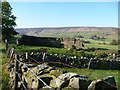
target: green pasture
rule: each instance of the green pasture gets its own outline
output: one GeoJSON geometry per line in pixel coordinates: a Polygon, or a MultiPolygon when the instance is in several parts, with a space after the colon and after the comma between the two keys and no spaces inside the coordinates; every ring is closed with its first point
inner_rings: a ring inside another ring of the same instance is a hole
{"type": "Polygon", "coordinates": [[[59,53],[64,53],[68,50],[64,48],[54,48],[50,47],[38,46],[31,46],[23,45],[17,46],[13,44],[14,45],[10,45],[15,48],[15,51],[20,52],[24,52],[29,51],[27,52],[34,51],[40,51],[41,49],[45,49],[49,52],[47,53],[56,53],[61,54],[59,53]]]}
{"type": "Polygon", "coordinates": [[[81,40],[90,41],[90,44],[85,44],[85,48],[93,48],[91,47],[97,48],[101,48],[114,50],[118,50],[118,46],[116,45],[109,45],[110,42],[103,40],[97,40],[87,39],[83,39],[81,40]],[[106,44],[103,44],[104,43],[106,44]]]}
{"type": "Polygon", "coordinates": [[[117,87],[119,87],[120,89],[120,71],[116,70],[95,70],[89,69],[85,69],[77,68],[79,69],[73,68],[69,68],[65,67],[63,68],[59,68],[59,69],[64,71],[76,73],[80,75],[85,75],[91,80],[95,80],[104,78],[108,76],[114,76],[116,81],[117,87]]]}
{"type": "Polygon", "coordinates": [[[94,44],[85,44],[85,47],[88,48],[93,48],[91,47],[97,48],[101,48],[114,50],[118,50],[118,46],[114,45],[106,45],[94,44]]]}

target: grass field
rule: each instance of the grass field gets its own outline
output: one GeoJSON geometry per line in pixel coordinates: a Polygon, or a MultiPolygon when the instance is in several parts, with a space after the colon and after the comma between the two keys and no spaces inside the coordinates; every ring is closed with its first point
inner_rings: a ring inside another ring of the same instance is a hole
{"type": "Polygon", "coordinates": [[[95,48],[101,48],[114,50],[118,50],[118,46],[114,45],[106,45],[94,44],[85,44],[85,47],[88,48],[94,47],[95,48]]]}
{"type": "Polygon", "coordinates": [[[85,38],[81,40],[90,41],[90,44],[85,44],[85,47],[88,48],[94,47],[95,48],[102,48],[114,50],[118,50],[118,46],[116,45],[109,45],[110,41],[111,40],[107,41],[103,40],[99,40],[85,39],[85,38]],[[101,43],[107,43],[105,45],[101,43]],[[102,44],[99,44],[100,43],[102,44]]]}
{"type": "Polygon", "coordinates": [[[34,51],[40,51],[42,49],[47,49],[48,53],[62,53],[62,54],[66,53],[67,49],[63,48],[54,48],[50,47],[38,46],[30,46],[22,45],[20,46],[12,45],[15,49],[17,52],[24,52],[29,51],[27,52],[32,51],[36,50],[34,51]]]}
{"type": "Polygon", "coordinates": [[[88,76],[89,79],[94,80],[100,79],[104,78],[108,76],[114,76],[116,81],[117,87],[120,88],[120,71],[116,70],[97,70],[87,69],[83,69],[79,68],[81,69],[69,68],[65,67],[67,68],[58,68],[61,70],[71,72],[76,73],[80,75],[84,75],[88,76]]]}

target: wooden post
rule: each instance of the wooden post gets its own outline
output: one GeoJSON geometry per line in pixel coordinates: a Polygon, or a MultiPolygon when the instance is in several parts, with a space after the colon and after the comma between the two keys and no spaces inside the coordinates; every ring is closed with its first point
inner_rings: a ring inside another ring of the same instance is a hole
{"type": "Polygon", "coordinates": [[[14,48],[11,48],[10,55],[10,61],[12,59],[14,52],[14,48]]]}
{"type": "Polygon", "coordinates": [[[88,63],[88,69],[90,69],[92,59],[90,59],[90,61],[88,63]]]}
{"type": "Polygon", "coordinates": [[[28,60],[28,52],[26,52],[26,60],[28,60]]]}
{"type": "Polygon", "coordinates": [[[19,55],[16,54],[15,56],[15,85],[14,83],[15,87],[14,85],[15,90],[19,89],[18,88],[18,74],[16,72],[18,72],[18,67],[19,69],[18,65],[18,61],[16,60],[19,60],[19,55]]]}
{"type": "Polygon", "coordinates": [[[8,45],[8,41],[9,40],[5,39],[6,48],[6,52],[8,51],[8,47],[9,43],[8,45]]]}
{"type": "Polygon", "coordinates": [[[19,41],[20,40],[16,39],[16,45],[19,45],[19,41]]]}
{"type": "Polygon", "coordinates": [[[28,52],[26,52],[25,55],[25,60],[26,62],[30,62],[30,60],[28,60],[28,52]]]}
{"type": "Polygon", "coordinates": [[[43,55],[43,59],[42,57],[43,61],[42,62],[46,61],[45,60],[45,55],[46,53],[44,51],[43,55]]]}

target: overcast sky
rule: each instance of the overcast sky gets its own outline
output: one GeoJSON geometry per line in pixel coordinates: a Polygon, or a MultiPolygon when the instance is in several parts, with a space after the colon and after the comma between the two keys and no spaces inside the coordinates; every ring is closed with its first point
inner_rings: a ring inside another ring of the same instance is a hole
{"type": "Polygon", "coordinates": [[[118,27],[118,3],[116,2],[10,2],[11,5],[13,9],[12,11],[15,16],[17,17],[16,21],[17,25],[16,28],[34,27],[57,27],[82,26],[89,26],[106,27],[118,27]]]}

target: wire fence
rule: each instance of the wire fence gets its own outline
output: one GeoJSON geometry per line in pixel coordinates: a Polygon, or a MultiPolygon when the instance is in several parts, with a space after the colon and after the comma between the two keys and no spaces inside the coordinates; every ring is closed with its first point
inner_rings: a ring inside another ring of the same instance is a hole
{"type": "MultiPolygon", "coordinates": [[[[22,64],[27,67],[28,71],[30,71],[37,79],[43,83],[46,88],[50,88],[50,89],[55,90],[53,89],[52,88],[53,87],[51,87],[44,82],[40,77],[36,75],[34,71],[29,68],[26,64],[22,62],[17,59],[16,60],[17,62],[22,64]]],[[[14,72],[18,74],[18,76],[19,76],[18,72],[14,72]]],[[[24,87],[25,89],[25,84],[24,87]]]]}
{"type": "Polygon", "coordinates": [[[22,80],[19,73],[17,72],[15,73],[19,76],[18,77],[22,83],[24,89],[27,90],[27,88],[23,81],[22,80]]]}
{"type": "MultiPolygon", "coordinates": [[[[15,90],[18,89],[18,83],[20,79],[20,83],[21,82],[24,89],[25,90],[27,90],[27,87],[21,77],[19,71],[18,73],[18,69],[19,67],[20,69],[19,64],[22,64],[27,67],[28,71],[32,73],[30,74],[33,74],[37,79],[43,83],[46,88],[50,88],[51,90],[55,90],[53,88],[48,85],[47,84],[47,83],[43,81],[40,77],[36,75],[36,73],[27,66],[26,63],[21,62],[19,59],[19,55],[15,54],[14,49],[14,48],[9,47],[7,43],[6,46],[6,53],[9,59],[8,63],[4,66],[7,66],[11,61],[15,60],[15,69],[14,67],[15,78],[14,82],[15,82],[13,87],[14,87],[15,90]],[[19,80],[18,81],[18,79],[19,79],[19,80]]],[[[29,55],[29,59],[30,58],[36,62],[36,63],[40,64],[41,63],[31,57],[29,55]]],[[[13,85],[13,83],[10,84],[13,85]]]]}
{"type": "MultiPolygon", "coordinates": [[[[28,55],[28,57],[34,61],[38,64],[44,63],[51,64],[57,64],[61,65],[72,68],[76,68],[77,67],[75,67],[71,65],[60,62],[51,62],[53,61],[50,62],[46,61],[48,62],[43,61],[45,62],[39,62],[33,58],[28,55]]],[[[77,69],[78,69],[79,68],[77,68],[77,69]]]]}

